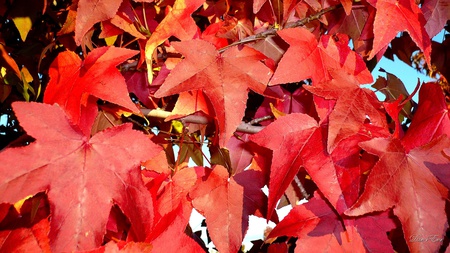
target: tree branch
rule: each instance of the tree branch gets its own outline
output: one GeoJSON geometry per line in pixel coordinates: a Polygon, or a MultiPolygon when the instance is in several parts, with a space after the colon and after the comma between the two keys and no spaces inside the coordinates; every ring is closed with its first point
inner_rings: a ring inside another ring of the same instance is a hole
{"type": "MultiPolygon", "coordinates": [[[[164,119],[170,116],[172,116],[171,112],[158,109],[152,109],[154,110],[146,109],[141,109],[141,111],[145,116],[149,117],[153,117],[160,118],[164,119]]],[[[182,117],[180,120],[186,123],[207,124],[211,123],[209,119],[203,116],[197,115],[187,115],[189,116],[182,117]]],[[[242,123],[237,127],[236,131],[246,133],[250,133],[252,134],[260,132],[264,127],[258,126],[254,126],[250,124],[244,122],[240,122],[242,123]]]]}
{"type": "MultiPolygon", "coordinates": [[[[257,34],[244,38],[241,40],[232,43],[218,50],[219,53],[222,53],[231,47],[256,41],[264,39],[271,36],[275,36],[277,32],[280,29],[276,28],[272,28],[257,34]]],[[[337,5],[328,7],[314,14],[302,19],[295,22],[286,24],[286,26],[282,29],[292,28],[302,26],[310,22],[318,19],[323,15],[329,12],[342,7],[342,6],[343,5],[339,4],[337,5]]]]}
{"type": "Polygon", "coordinates": [[[247,123],[251,125],[258,124],[259,124],[259,123],[264,121],[273,119],[273,116],[271,115],[268,115],[258,118],[252,120],[247,123]]]}
{"type": "Polygon", "coordinates": [[[218,50],[219,53],[222,53],[228,49],[228,48],[239,45],[264,39],[270,36],[275,36],[278,29],[272,28],[263,32],[244,38],[243,39],[232,43],[218,50]]]}
{"type": "Polygon", "coordinates": [[[298,21],[293,23],[289,23],[283,28],[292,28],[302,26],[310,22],[318,19],[323,15],[329,12],[342,7],[341,3],[337,5],[328,7],[328,8],[323,9],[320,11],[316,13],[298,21]]]}
{"type": "Polygon", "coordinates": [[[300,191],[302,195],[302,197],[306,199],[307,201],[310,197],[310,193],[309,195],[302,183],[298,177],[298,175],[295,175],[294,180],[300,191]]]}

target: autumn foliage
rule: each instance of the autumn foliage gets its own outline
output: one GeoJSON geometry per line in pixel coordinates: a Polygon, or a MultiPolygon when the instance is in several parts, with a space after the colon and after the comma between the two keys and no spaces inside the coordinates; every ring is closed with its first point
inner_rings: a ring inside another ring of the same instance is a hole
{"type": "Polygon", "coordinates": [[[0,52],[0,252],[206,252],[214,248],[221,253],[252,252],[449,252],[450,137],[450,88],[446,78],[450,78],[450,0],[444,0],[309,0],[305,1],[287,0],[60,0],[2,0],[0,4],[0,52]],[[404,62],[433,81],[408,83],[416,89],[410,95],[400,79],[385,69],[385,77],[372,77],[382,57],[404,62]],[[261,217],[275,225],[264,230],[264,238],[252,241],[253,247],[243,247],[251,216],[261,217]],[[203,230],[196,230],[188,223],[194,209],[204,216],[203,230]],[[279,208],[292,207],[286,217],[279,217],[279,208]]]}

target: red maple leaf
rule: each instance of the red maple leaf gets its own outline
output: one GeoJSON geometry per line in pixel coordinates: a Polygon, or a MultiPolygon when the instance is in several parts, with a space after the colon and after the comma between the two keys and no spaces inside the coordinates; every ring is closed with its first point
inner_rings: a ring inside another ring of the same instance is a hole
{"type": "Polygon", "coordinates": [[[435,83],[428,83],[423,84],[419,92],[419,103],[412,122],[402,141],[407,150],[423,145],[444,134],[450,137],[450,121],[449,114],[445,98],[441,87],[435,83]]]}
{"type": "Polygon", "coordinates": [[[151,252],[154,247],[151,244],[143,242],[139,242],[129,241],[130,242],[121,241],[115,242],[117,241],[110,241],[105,245],[101,247],[97,248],[93,250],[83,251],[83,253],[118,253],[116,252],[125,253],[147,252],[151,252]]]}
{"type": "Polygon", "coordinates": [[[421,10],[416,4],[414,0],[376,0],[376,4],[372,4],[377,9],[374,24],[374,38],[373,47],[368,59],[375,57],[374,56],[379,52],[383,50],[395,37],[400,31],[407,31],[416,44],[424,54],[428,66],[431,66],[431,40],[427,32],[424,27],[426,22],[421,10]]]}
{"type": "Polygon", "coordinates": [[[199,29],[191,15],[195,11],[206,1],[204,0],[176,0],[171,10],[159,24],[147,42],[145,48],[145,53],[148,71],[149,82],[151,83],[153,79],[153,69],[152,65],[153,59],[153,55],[155,48],[172,36],[174,36],[181,40],[188,40],[193,39],[196,34],[198,33],[199,29]]]}
{"type": "MultiPolygon", "coordinates": [[[[154,249],[163,249],[167,252],[204,252],[200,245],[190,237],[184,233],[189,219],[190,218],[185,216],[182,205],[179,205],[161,219],[161,222],[156,225],[151,234],[146,240],[152,245],[154,249]]],[[[192,211],[192,206],[189,210],[192,211]]]]}
{"type": "Polygon", "coordinates": [[[215,245],[220,252],[236,252],[240,249],[244,235],[248,226],[248,217],[243,217],[243,208],[244,203],[243,196],[244,191],[243,187],[236,182],[233,178],[229,178],[229,173],[222,165],[216,165],[213,170],[207,172],[204,178],[200,179],[196,186],[189,194],[192,200],[192,203],[195,209],[205,216],[209,233],[215,245]]]}
{"type": "Polygon", "coordinates": [[[7,215],[9,211],[10,205],[5,203],[0,203],[0,222],[4,221],[3,220],[7,215]]]}
{"type": "Polygon", "coordinates": [[[329,70],[330,75],[333,79],[329,81],[319,83],[313,86],[305,86],[306,89],[316,95],[328,99],[335,99],[336,103],[329,117],[328,148],[330,153],[337,145],[342,140],[356,134],[361,130],[365,129],[365,125],[370,124],[370,128],[379,127],[378,132],[384,132],[386,137],[389,134],[385,114],[382,109],[382,105],[378,100],[374,92],[368,89],[361,88],[354,76],[345,73],[341,71],[329,70]]]}
{"type": "Polygon", "coordinates": [[[313,180],[321,191],[334,207],[340,212],[344,212],[347,208],[337,176],[333,161],[327,151],[326,146],[326,134],[327,128],[323,126],[319,126],[316,120],[305,114],[289,114],[278,119],[260,132],[250,137],[250,140],[261,146],[273,150],[272,163],[270,170],[269,195],[268,202],[268,214],[267,218],[270,218],[276,204],[296,175],[301,167],[304,167],[313,180]]]}
{"type": "Polygon", "coordinates": [[[201,35],[201,39],[211,42],[218,49],[219,49],[228,45],[229,44],[227,39],[222,37],[220,37],[218,33],[223,26],[224,26],[225,22],[221,22],[217,23],[214,23],[210,25],[203,31],[201,35]]]}
{"type": "Polygon", "coordinates": [[[345,220],[342,223],[342,218],[338,216],[325,200],[322,199],[319,194],[315,194],[315,196],[306,203],[302,205],[295,206],[289,213],[269,234],[268,238],[273,238],[283,236],[290,236],[297,237],[295,252],[306,252],[313,248],[315,252],[354,252],[393,252],[392,246],[385,233],[396,227],[394,223],[385,213],[368,217],[364,217],[354,220],[345,220]]]}
{"type": "Polygon", "coordinates": [[[14,203],[28,196],[41,192],[47,192],[51,210],[51,225],[49,236],[52,250],[56,252],[88,249],[99,247],[102,243],[110,210],[113,204],[117,204],[132,223],[130,234],[135,240],[144,240],[147,232],[152,229],[153,211],[151,196],[143,184],[139,167],[139,163],[160,152],[160,148],[139,132],[132,130],[129,124],[108,129],[89,138],[69,122],[62,109],[56,105],[16,102],[13,108],[21,125],[36,141],[23,147],[5,149],[0,154],[0,202],[14,203]]]}
{"type": "MultiPolygon", "coordinates": [[[[314,115],[315,117],[315,110],[313,100],[313,95],[302,86],[293,92],[288,91],[281,86],[271,86],[266,89],[266,93],[270,90],[280,98],[269,97],[265,97],[263,102],[256,112],[254,118],[261,118],[273,114],[273,110],[270,104],[278,110],[282,112],[287,114],[294,113],[305,113],[311,116],[314,115]]],[[[259,123],[264,126],[272,122],[270,121],[263,121],[259,123]]]]}
{"type": "MultiPolygon", "coordinates": [[[[138,15],[136,10],[132,7],[130,0],[123,0],[117,12],[114,17],[108,20],[102,22],[102,32],[99,36],[99,38],[105,38],[123,33],[124,31],[137,38],[142,39],[147,39],[138,29],[134,24],[137,20],[144,20],[143,17],[138,15]]],[[[150,19],[155,16],[155,10],[151,8],[147,8],[148,12],[146,16],[148,19],[145,20],[149,29],[148,33],[149,32],[153,32],[156,21],[150,19]]]]}
{"type": "Polygon", "coordinates": [[[213,112],[214,111],[211,107],[209,102],[201,90],[193,90],[195,91],[184,92],[180,93],[174,108],[171,113],[171,115],[164,120],[167,121],[175,119],[199,112],[201,112],[207,115],[214,115],[213,112]]]}
{"type": "MultiPolygon", "coordinates": [[[[158,190],[157,198],[156,203],[156,207],[159,215],[163,216],[176,209],[180,206],[183,208],[184,213],[178,212],[177,216],[182,216],[185,220],[185,226],[189,220],[190,215],[192,210],[192,205],[187,197],[190,190],[194,187],[198,177],[195,170],[191,168],[184,168],[179,171],[174,175],[166,179],[167,183],[162,186],[158,190]]],[[[184,228],[181,230],[184,231],[184,228]]]]}
{"type": "Polygon", "coordinates": [[[51,252],[50,247],[49,240],[47,236],[50,228],[49,223],[47,219],[42,219],[41,221],[35,224],[29,228],[25,227],[12,230],[6,230],[0,231],[0,252],[39,252],[37,251],[39,248],[40,252],[51,252]]]}
{"type": "Polygon", "coordinates": [[[227,144],[226,149],[228,150],[230,161],[229,167],[231,168],[231,174],[237,174],[245,170],[251,162],[253,155],[250,149],[249,142],[249,138],[250,134],[241,134],[243,135],[235,136],[231,137],[227,144]]]}
{"type": "Polygon", "coordinates": [[[402,114],[393,116],[395,121],[395,116],[398,120],[403,121],[404,117],[412,118],[412,114],[411,112],[415,103],[409,97],[410,95],[402,81],[394,75],[390,73],[386,72],[386,78],[379,76],[374,84],[372,84],[372,87],[379,91],[386,96],[385,103],[391,102],[392,103],[399,99],[401,100],[396,102],[399,106],[403,102],[404,106],[400,108],[402,114]],[[403,100],[408,100],[404,102],[403,100]]]}
{"type": "Polygon", "coordinates": [[[430,0],[424,2],[421,8],[424,16],[427,21],[425,28],[431,38],[438,34],[444,27],[447,21],[450,20],[450,4],[445,0],[430,0]]]}
{"type": "Polygon", "coordinates": [[[44,95],[44,102],[50,104],[57,103],[66,111],[73,123],[77,124],[84,133],[89,132],[95,119],[97,110],[96,98],[102,99],[119,105],[131,111],[139,113],[138,109],[132,102],[128,95],[127,86],[124,78],[116,68],[116,66],[139,52],[123,48],[109,47],[101,47],[90,52],[83,62],[78,55],[71,51],[67,51],[59,54],[50,66],[49,73],[50,79],[44,95]]]}
{"type": "Polygon", "coordinates": [[[352,206],[357,200],[363,189],[364,183],[367,178],[366,174],[374,165],[376,161],[376,157],[366,153],[362,153],[362,150],[358,143],[372,139],[374,136],[364,133],[362,130],[361,132],[340,142],[338,146],[333,151],[331,155],[334,163],[337,177],[343,193],[344,198],[348,207],[352,206]]]}
{"type": "Polygon", "coordinates": [[[95,23],[109,19],[113,18],[118,10],[123,0],[112,0],[114,1],[106,0],[98,0],[94,1],[86,0],[79,0],[78,5],[77,13],[75,23],[75,42],[79,45],[82,43],[83,37],[92,27],[95,23]]]}
{"type": "MultiPolygon", "coordinates": [[[[266,194],[261,190],[266,184],[266,180],[265,173],[261,169],[256,166],[250,166],[250,168],[234,175],[233,178],[237,183],[243,187],[243,216],[247,217],[250,215],[254,215],[262,217],[267,217],[267,198],[266,194]]],[[[243,226],[246,231],[248,223],[244,220],[243,226]]]]}
{"type": "Polygon", "coordinates": [[[448,226],[445,210],[445,201],[449,190],[440,183],[430,170],[436,167],[441,168],[450,166],[449,160],[442,154],[442,150],[450,145],[450,140],[444,136],[428,144],[407,151],[399,139],[391,139],[376,138],[369,141],[360,143],[361,147],[368,152],[378,156],[379,160],[373,168],[368,177],[363,193],[355,204],[344,214],[356,216],[379,211],[384,211],[392,207],[394,212],[401,222],[405,239],[411,252],[436,252],[440,247],[441,243],[431,240],[419,241],[413,238],[419,237],[427,239],[430,235],[439,238],[444,238],[448,226]]]}
{"type": "Polygon", "coordinates": [[[204,176],[204,168],[200,167],[190,168],[186,167],[176,172],[173,176],[167,177],[163,174],[158,175],[149,186],[153,186],[151,192],[157,192],[156,207],[160,216],[155,219],[157,223],[151,233],[145,240],[156,248],[163,248],[169,252],[202,252],[200,245],[191,238],[186,235],[185,231],[189,221],[193,208],[188,193],[195,187],[198,177],[204,176]],[[167,245],[167,241],[175,239],[174,238],[178,239],[167,245]],[[160,181],[157,183],[154,181],[160,181]]]}
{"type": "Polygon", "coordinates": [[[147,73],[138,71],[126,71],[122,73],[126,81],[127,87],[129,92],[134,94],[138,98],[140,102],[148,108],[157,108],[156,102],[151,99],[150,94],[152,94],[157,90],[158,86],[149,85],[148,80],[147,73]]]}
{"type": "Polygon", "coordinates": [[[347,34],[355,42],[359,40],[364,30],[366,25],[369,21],[368,20],[369,14],[367,9],[363,8],[356,8],[351,10],[348,16],[343,10],[336,10],[333,15],[327,16],[327,20],[329,23],[329,34],[342,33],[347,34]]]}
{"type": "Polygon", "coordinates": [[[277,32],[290,46],[281,59],[275,72],[270,82],[270,85],[280,84],[294,82],[299,82],[308,78],[311,78],[314,84],[330,79],[329,69],[334,69],[341,70],[351,75],[354,75],[359,83],[371,83],[373,79],[362,58],[348,47],[348,36],[343,34],[331,36],[327,35],[322,36],[319,43],[313,34],[304,28],[292,28],[290,29],[284,29],[277,32]],[[294,67],[295,71],[291,71],[294,67]]]}
{"type": "Polygon", "coordinates": [[[230,6],[231,2],[227,0],[206,0],[200,9],[199,13],[197,14],[202,16],[207,17],[211,24],[215,24],[221,21],[224,14],[225,14],[230,10],[230,6]]]}
{"type": "Polygon", "coordinates": [[[202,90],[209,99],[214,108],[218,126],[219,137],[219,144],[223,147],[241,122],[245,110],[248,90],[251,89],[258,93],[263,94],[272,72],[268,67],[260,61],[267,59],[264,55],[253,49],[245,46],[240,49],[236,47],[232,48],[221,54],[217,52],[215,47],[211,43],[201,40],[190,40],[192,41],[176,42],[172,43],[173,47],[186,57],[174,68],[160,88],[155,94],[156,98],[176,94],[185,91],[198,90],[202,90]]]}

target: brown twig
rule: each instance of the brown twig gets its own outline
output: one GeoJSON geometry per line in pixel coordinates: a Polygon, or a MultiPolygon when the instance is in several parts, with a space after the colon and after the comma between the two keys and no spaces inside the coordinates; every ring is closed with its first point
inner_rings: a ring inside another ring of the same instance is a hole
{"type": "Polygon", "coordinates": [[[248,124],[253,125],[258,124],[264,121],[273,119],[273,116],[271,115],[268,115],[258,118],[252,120],[248,122],[248,124]]]}
{"type": "Polygon", "coordinates": [[[328,8],[323,9],[320,11],[303,19],[299,20],[295,22],[286,24],[287,25],[283,28],[291,28],[303,26],[308,23],[310,22],[318,19],[323,15],[329,12],[342,7],[341,3],[337,5],[328,7],[328,8]]]}
{"type": "MultiPolygon", "coordinates": [[[[173,114],[170,112],[158,109],[151,110],[149,109],[141,109],[141,111],[145,116],[150,117],[162,118],[163,119],[167,118],[173,114]]],[[[187,123],[206,124],[211,123],[209,119],[203,116],[197,115],[189,115],[184,117],[180,118],[180,121],[187,123]]],[[[260,132],[263,128],[264,127],[258,126],[254,126],[244,122],[240,122],[242,123],[237,127],[236,131],[240,132],[249,133],[256,133],[260,132]]]]}
{"type": "Polygon", "coordinates": [[[302,183],[298,177],[298,175],[295,175],[294,180],[301,193],[303,197],[303,198],[308,199],[310,198],[310,194],[308,194],[302,183]]]}
{"type": "Polygon", "coordinates": [[[128,71],[136,69],[137,65],[138,65],[138,61],[132,61],[130,62],[125,63],[121,65],[120,64],[120,68],[124,71],[128,71]]]}
{"type": "Polygon", "coordinates": [[[247,37],[243,39],[232,43],[218,50],[219,53],[221,53],[231,47],[248,43],[263,39],[264,39],[270,36],[275,36],[276,34],[277,29],[273,28],[270,29],[257,34],[250,36],[247,37]]]}
{"type": "MultiPolygon", "coordinates": [[[[247,37],[243,39],[232,43],[218,50],[219,54],[225,51],[229,48],[235,46],[244,44],[264,39],[271,36],[275,36],[277,32],[280,29],[276,28],[271,28],[267,30],[257,34],[250,36],[247,37]]],[[[302,26],[310,22],[318,19],[323,15],[329,12],[342,7],[342,6],[343,5],[339,4],[337,5],[328,7],[314,14],[302,19],[295,22],[286,24],[286,26],[282,29],[292,28],[302,26]]]]}

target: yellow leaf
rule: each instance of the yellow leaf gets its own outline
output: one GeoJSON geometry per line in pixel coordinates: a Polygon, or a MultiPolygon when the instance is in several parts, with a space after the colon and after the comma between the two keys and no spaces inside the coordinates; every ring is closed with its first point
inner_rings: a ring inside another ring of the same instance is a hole
{"type": "Polygon", "coordinates": [[[33,197],[33,195],[30,195],[18,201],[13,205],[17,212],[20,213],[20,210],[22,206],[27,199],[29,199],[33,197]]]}
{"type": "Polygon", "coordinates": [[[33,82],[33,78],[30,73],[26,67],[23,67],[21,70],[21,85],[19,82],[18,87],[19,89],[26,101],[30,101],[30,93],[37,97],[34,89],[29,83],[33,82]]]}
{"type": "Polygon", "coordinates": [[[27,16],[28,17],[15,17],[14,16],[13,21],[20,34],[22,41],[25,41],[28,34],[32,27],[32,22],[31,18],[27,16]]]}
{"type": "Polygon", "coordinates": [[[184,132],[183,131],[184,126],[183,126],[182,122],[175,120],[172,121],[172,126],[175,130],[176,132],[180,133],[184,132]]]}
{"type": "Polygon", "coordinates": [[[58,33],[57,35],[59,36],[73,32],[75,29],[76,19],[77,11],[76,13],[77,4],[73,4],[69,7],[69,11],[68,9],[66,20],[61,29],[58,33]]]}
{"type": "Polygon", "coordinates": [[[26,67],[23,67],[21,70],[21,71],[23,75],[24,80],[28,83],[30,83],[34,80],[32,76],[26,67]]]}
{"type": "Polygon", "coordinates": [[[104,38],[105,42],[106,42],[107,46],[112,46],[115,42],[118,36],[116,35],[117,36],[112,36],[104,38]]]}
{"type": "Polygon", "coordinates": [[[274,106],[272,105],[274,104],[270,103],[270,107],[273,114],[276,119],[278,119],[278,118],[286,115],[285,113],[279,110],[274,106]]]}

